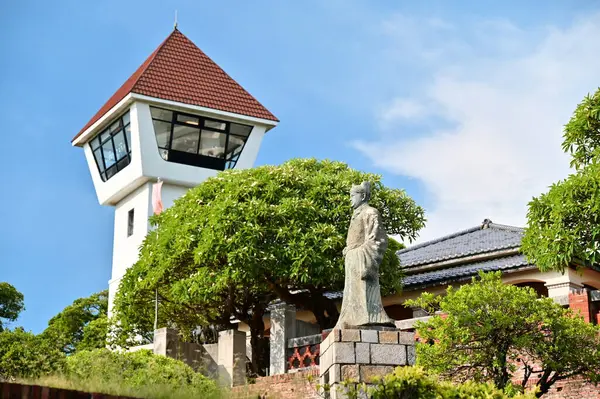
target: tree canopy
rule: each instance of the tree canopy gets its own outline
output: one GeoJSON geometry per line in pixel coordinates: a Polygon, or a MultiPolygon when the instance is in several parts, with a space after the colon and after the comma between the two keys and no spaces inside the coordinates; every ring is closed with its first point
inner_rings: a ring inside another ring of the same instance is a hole
{"type": "Polygon", "coordinates": [[[528,222],[522,244],[522,250],[530,262],[535,264],[543,270],[557,270],[562,271],[571,264],[582,266],[597,266],[600,258],[600,88],[592,95],[588,95],[577,107],[570,121],[565,125],[562,148],[571,155],[571,165],[576,171],[565,179],[553,184],[548,191],[530,202],[527,216],[528,222]]]}
{"type": "MultiPolygon", "coordinates": [[[[151,326],[155,289],[160,300],[159,319],[189,331],[199,325],[217,324],[227,326],[233,318],[248,324],[258,338],[264,329],[262,317],[269,303],[277,298],[313,312],[322,328],[333,327],[338,315],[336,305],[322,294],[343,289],[344,266],[342,252],[352,211],[349,201],[349,188],[367,179],[373,183],[371,204],[380,211],[387,232],[407,240],[413,240],[424,224],[424,212],[404,191],[385,187],[380,176],[355,170],[340,162],[295,159],[278,166],[263,166],[251,169],[225,171],[190,190],[163,213],[151,219],[156,229],[147,236],[141,248],[139,261],[127,271],[115,301],[117,317],[125,330],[141,332],[148,331],[151,326]]],[[[401,246],[392,239],[381,269],[382,293],[398,290],[401,285],[401,272],[395,252],[401,246]]]]}
{"type": "Polygon", "coordinates": [[[6,282],[0,282],[0,332],[2,332],[7,321],[9,322],[14,321],[18,318],[19,314],[24,310],[24,298],[23,294],[10,284],[6,282]]]}
{"type": "Polygon", "coordinates": [[[422,341],[417,346],[417,362],[429,370],[459,381],[471,380],[480,382],[491,381],[500,389],[504,388],[518,375],[516,370],[522,369],[521,387],[525,387],[531,376],[537,376],[538,397],[547,392],[555,382],[577,375],[583,376],[594,382],[600,382],[600,327],[586,322],[578,315],[556,303],[551,298],[538,298],[536,292],[528,287],[519,287],[502,283],[500,272],[485,274],[480,272],[479,277],[458,289],[448,288],[446,296],[436,296],[426,293],[416,300],[406,302],[410,306],[419,306],[431,313],[439,310],[443,315],[435,315],[426,322],[419,322],[416,327],[422,341]]]}
{"type": "Polygon", "coordinates": [[[108,292],[105,290],[84,298],[80,298],[75,301],[49,320],[48,326],[41,335],[55,345],[63,352],[67,354],[71,354],[77,350],[86,349],[102,348],[106,346],[106,338],[108,331],[108,322],[107,318],[108,302],[108,292]]]}

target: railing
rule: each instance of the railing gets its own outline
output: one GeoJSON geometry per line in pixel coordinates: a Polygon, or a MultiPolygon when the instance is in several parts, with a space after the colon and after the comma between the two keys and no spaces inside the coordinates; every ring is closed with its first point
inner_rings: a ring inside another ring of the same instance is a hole
{"type": "Polygon", "coordinates": [[[326,330],[319,334],[289,339],[287,345],[286,355],[287,361],[287,371],[292,372],[309,368],[319,367],[320,344],[327,336],[331,330],[326,330]]]}

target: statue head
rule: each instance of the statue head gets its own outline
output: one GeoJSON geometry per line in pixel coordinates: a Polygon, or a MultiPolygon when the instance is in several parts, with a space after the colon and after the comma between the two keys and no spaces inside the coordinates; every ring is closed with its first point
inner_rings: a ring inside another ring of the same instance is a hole
{"type": "Polygon", "coordinates": [[[358,185],[353,185],[350,190],[351,206],[355,209],[361,205],[368,202],[371,196],[371,182],[366,181],[358,185]]]}

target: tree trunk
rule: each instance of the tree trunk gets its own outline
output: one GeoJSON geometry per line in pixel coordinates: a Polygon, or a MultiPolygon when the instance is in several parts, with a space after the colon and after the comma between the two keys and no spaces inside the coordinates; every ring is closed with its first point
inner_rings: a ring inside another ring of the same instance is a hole
{"type": "Polygon", "coordinates": [[[317,322],[322,330],[334,327],[337,322],[339,315],[335,301],[324,296],[322,291],[315,289],[310,292],[301,292],[292,294],[287,288],[272,281],[267,278],[267,282],[280,299],[301,309],[305,309],[311,311],[315,317],[317,322]]]}
{"type": "Polygon", "coordinates": [[[248,322],[250,328],[252,353],[251,358],[251,374],[254,376],[266,376],[266,369],[268,365],[266,350],[266,341],[264,338],[264,323],[263,319],[264,313],[264,308],[256,306],[253,310],[252,318],[248,322]]]}

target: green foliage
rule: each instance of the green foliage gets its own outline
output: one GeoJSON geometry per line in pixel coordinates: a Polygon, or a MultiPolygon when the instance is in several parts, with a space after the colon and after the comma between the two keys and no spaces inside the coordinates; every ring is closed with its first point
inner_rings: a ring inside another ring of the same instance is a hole
{"type": "Polygon", "coordinates": [[[564,140],[562,144],[563,151],[570,153],[572,157],[571,166],[577,169],[580,169],[592,163],[596,163],[600,154],[600,88],[592,95],[587,95],[584,99],[577,107],[569,122],[565,125],[564,132],[564,140]]]}
{"type": "Polygon", "coordinates": [[[449,382],[440,381],[433,377],[426,374],[422,368],[418,367],[397,367],[392,374],[386,376],[379,380],[375,387],[370,390],[369,394],[372,399],[391,399],[404,398],[409,399],[413,398],[426,399],[458,399],[462,398],[485,399],[502,399],[510,397],[522,399],[532,399],[534,396],[530,394],[522,394],[510,395],[496,388],[492,384],[482,383],[477,383],[470,381],[460,384],[453,384],[449,382]]]}
{"type": "MultiPolygon", "coordinates": [[[[159,323],[175,326],[185,335],[190,335],[195,327],[213,325],[227,328],[233,317],[250,325],[254,338],[257,343],[264,329],[262,317],[269,302],[277,298],[312,311],[323,328],[331,327],[337,320],[338,313],[334,303],[322,295],[326,291],[342,289],[344,276],[342,252],[352,211],[348,198],[350,186],[367,179],[373,183],[371,204],[380,210],[387,233],[411,240],[424,225],[423,211],[403,191],[384,187],[379,176],[354,170],[339,162],[295,159],[278,166],[263,166],[251,169],[225,171],[190,190],[170,208],[151,220],[158,227],[147,236],[141,248],[139,260],[124,276],[114,304],[121,330],[125,335],[150,333],[153,320],[155,289],[160,299],[159,323]]],[[[383,293],[397,290],[401,279],[401,270],[393,253],[400,245],[393,240],[381,268],[383,293]]]]}
{"type": "Polygon", "coordinates": [[[578,171],[567,178],[552,185],[549,191],[532,200],[529,204],[527,228],[522,243],[522,249],[530,262],[535,264],[542,270],[555,270],[562,271],[572,263],[582,266],[597,266],[600,258],[600,162],[600,89],[592,96],[588,95],[575,111],[564,131],[563,151],[570,153],[572,157],[571,164],[578,171]]]}
{"type": "Polygon", "coordinates": [[[46,329],[42,334],[44,338],[53,343],[62,351],[67,354],[72,353],[80,349],[85,349],[102,348],[106,346],[106,338],[108,330],[107,314],[108,306],[108,292],[105,290],[85,298],[79,298],[50,320],[46,329]]]}
{"type": "Polygon", "coordinates": [[[210,398],[219,396],[219,390],[214,381],[194,371],[188,366],[182,362],[165,356],[154,355],[151,351],[145,350],[124,353],[112,352],[106,349],[96,349],[91,351],[81,350],[68,357],[64,374],[64,378],[78,385],[84,384],[88,381],[93,381],[97,389],[101,389],[105,393],[121,395],[130,395],[147,398],[190,398],[195,397],[210,398]]]}
{"type": "Polygon", "coordinates": [[[600,328],[585,321],[548,298],[538,298],[534,290],[527,287],[523,288],[501,283],[501,272],[488,274],[480,273],[479,278],[457,289],[449,287],[444,297],[423,294],[418,300],[406,301],[408,306],[419,306],[430,312],[440,310],[445,316],[436,315],[426,322],[419,322],[416,327],[423,342],[417,345],[417,362],[428,370],[458,381],[493,382],[500,390],[510,382],[518,367],[525,369],[521,386],[524,387],[532,373],[539,374],[538,386],[540,395],[546,392],[557,381],[579,374],[595,382],[600,381],[600,328]]]}
{"type": "Polygon", "coordinates": [[[5,321],[14,321],[19,317],[20,312],[24,310],[24,296],[12,285],[6,282],[0,282],[0,332],[3,332],[5,321]]]}
{"type": "Polygon", "coordinates": [[[11,331],[7,330],[0,332],[0,379],[9,379],[35,377],[62,369],[64,362],[64,355],[54,347],[51,343],[44,339],[20,328],[11,331]]]}

